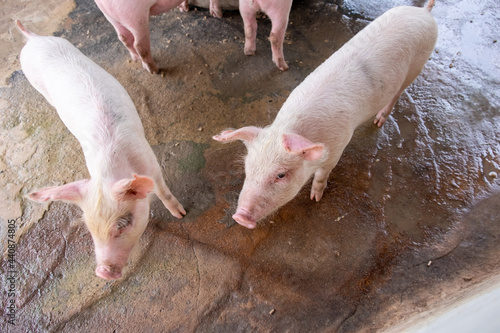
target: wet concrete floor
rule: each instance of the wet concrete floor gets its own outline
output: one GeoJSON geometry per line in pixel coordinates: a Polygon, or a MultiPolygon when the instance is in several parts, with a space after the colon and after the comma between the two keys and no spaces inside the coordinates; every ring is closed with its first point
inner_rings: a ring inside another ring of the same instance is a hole
{"type": "Polygon", "coordinates": [[[310,202],[308,184],[296,198],[253,230],[242,228],[231,219],[244,178],[241,160],[246,148],[240,143],[222,145],[210,138],[224,129],[252,125],[265,126],[271,122],[291,91],[316,67],[370,21],[395,5],[423,6],[425,1],[333,1],[305,0],[294,2],[283,51],[291,69],[283,73],[272,64],[269,41],[270,21],[260,17],[256,56],[243,55],[243,26],[238,11],[225,11],[222,19],[211,18],[205,9],[183,13],[176,10],[151,19],[152,54],[165,76],[149,74],[138,64],[128,62],[129,54],[92,0],[52,0],[11,5],[3,2],[1,44],[7,45],[4,87],[0,88],[0,235],[6,250],[11,223],[23,235],[16,243],[14,263],[4,257],[1,268],[4,278],[13,266],[16,279],[2,279],[1,332],[380,332],[453,299],[489,278],[500,274],[500,111],[499,4],[495,1],[438,0],[432,12],[440,28],[436,49],[422,73],[401,97],[387,123],[380,130],[369,122],[358,129],[329,180],[322,202],[310,202]],[[28,82],[19,67],[18,53],[25,41],[10,19],[19,18],[33,32],[63,36],[119,80],[135,102],[148,139],[158,157],[169,187],[189,212],[183,220],[173,219],[158,199],[153,199],[150,222],[122,279],[111,282],[96,278],[93,245],[78,208],[64,203],[40,204],[25,200],[24,195],[36,189],[61,184],[88,177],[81,148],[43,97],[28,82]],[[7,323],[10,301],[15,303],[15,326],[7,323]]]}

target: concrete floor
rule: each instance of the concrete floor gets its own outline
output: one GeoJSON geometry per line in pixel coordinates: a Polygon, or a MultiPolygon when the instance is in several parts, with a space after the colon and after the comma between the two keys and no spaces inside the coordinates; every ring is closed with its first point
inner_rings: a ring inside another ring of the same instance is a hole
{"type": "MultiPolygon", "coordinates": [[[[440,33],[436,49],[421,75],[405,92],[382,130],[369,123],[359,127],[330,179],[323,199],[318,203],[310,201],[308,184],[295,199],[253,230],[242,228],[231,219],[244,178],[241,156],[246,152],[242,144],[221,145],[210,138],[224,129],[252,125],[265,126],[271,122],[293,88],[372,19],[395,5],[423,5],[425,1],[356,1],[312,0],[294,1],[283,52],[291,68],[282,74],[272,63],[269,42],[270,20],[260,18],[256,56],[243,55],[243,25],[238,12],[226,11],[222,20],[211,18],[206,10],[166,13],[151,20],[152,54],[165,76],[148,74],[139,64],[128,62],[129,54],[92,0],[53,0],[7,5],[1,20],[5,84],[0,90],[0,235],[7,249],[8,222],[14,220],[22,239],[16,241],[13,284],[2,278],[2,318],[8,318],[10,301],[15,302],[15,326],[2,321],[0,331],[17,332],[381,332],[454,299],[500,273],[500,181],[500,111],[499,5],[495,0],[477,1],[437,0],[433,11],[440,33]],[[111,282],[96,278],[92,239],[80,219],[80,209],[64,203],[37,204],[22,197],[31,191],[88,177],[80,146],[59,119],[55,111],[29,83],[20,69],[17,56],[24,42],[10,18],[19,18],[33,32],[63,36],[120,81],[135,102],[149,141],[162,165],[169,187],[189,212],[183,220],[175,220],[157,199],[153,199],[150,222],[122,279],[111,282]],[[7,293],[13,286],[15,298],[7,293]]],[[[11,270],[6,256],[1,264],[2,276],[11,270]]]]}

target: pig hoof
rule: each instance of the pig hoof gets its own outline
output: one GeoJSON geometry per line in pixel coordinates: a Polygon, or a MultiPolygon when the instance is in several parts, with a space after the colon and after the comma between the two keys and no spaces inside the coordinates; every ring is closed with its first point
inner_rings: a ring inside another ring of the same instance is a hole
{"type": "Polygon", "coordinates": [[[143,68],[145,69],[152,74],[158,74],[159,72],[159,70],[155,63],[147,64],[149,63],[143,63],[143,68]]]}
{"type": "Polygon", "coordinates": [[[96,268],[95,273],[98,277],[108,280],[114,280],[119,278],[122,276],[120,268],[113,267],[102,265],[101,265],[96,268]]]}
{"type": "Polygon", "coordinates": [[[189,10],[189,4],[188,6],[187,2],[183,2],[182,4],[178,6],[179,10],[182,12],[188,12],[189,10]]]}
{"type": "Polygon", "coordinates": [[[375,118],[374,123],[376,125],[379,127],[380,127],[385,123],[389,116],[391,110],[390,109],[388,113],[385,108],[384,109],[378,112],[375,118]]]}
{"type": "Polygon", "coordinates": [[[284,66],[279,66],[279,69],[284,72],[284,71],[288,70],[289,66],[288,68],[288,65],[285,64],[284,66]]]}
{"type": "Polygon", "coordinates": [[[213,17],[218,18],[222,18],[222,13],[220,9],[221,8],[210,8],[210,13],[213,17]]]}
{"type": "Polygon", "coordinates": [[[245,48],[244,53],[244,54],[248,56],[252,56],[255,55],[255,49],[249,49],[245,48]]]}
{"type": "Polygon", "coordinates": [[[377,115],[374,121],[374,124],[378,126],[379,127],[381,127],[386,121],[388,119],[382,116],[380,118],[379,115],[377,115]]]}
{"type": "Polygon", "coordinates": [[[187,214],[185,210],[181,204],[180,203],[176,203],[178,204],[173,206],[167,207],[167,208],[173,216],[180,219],[184,217],[187,214]]]}
{"type": "Polygon", "coordinates": [[[276,66],[282,71],[285,71],[289,69],[288,64],[283,60],[285,59],[279,59],[279,60],[275,62],[276,66]]]}
{"type": "Polygon", "coordinates": [[[44,196],[38,192],[35,192],[28,194],[27,197],[32,200],[38,202],[42,202],[50,200],[50,197],[44,196]]]}
{"type": "Polygon", "coordinates": [[[320,201],[323,195],[323,191],[317,191],[313,189],[312,188],[310,199],[315,201],[318,202],[320,201]]]}

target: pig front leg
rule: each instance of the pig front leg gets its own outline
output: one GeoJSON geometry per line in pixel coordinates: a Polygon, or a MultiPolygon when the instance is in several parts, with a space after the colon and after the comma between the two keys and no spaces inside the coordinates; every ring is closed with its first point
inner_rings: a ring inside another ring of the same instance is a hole
{"type": "Polygon", "coordinates": [[[311,190],[310,199],[319,202],[323,195],[325,187],[326,188],[329,175],[332,170],[334,166],[324,166],[326,167],[321,167],[316,170],[313,181],[311,190]]]}
{"type": "Polygon", "coordinates": [[[176,197],[172,194],[162,177],[158,176],[159,177],[155,177],[156,188],[155,192],[164,205],[169,211],[172,215],[178,218],[182,218],[186,213],[186,212],[182,205],[178,201],[176,197]]]}

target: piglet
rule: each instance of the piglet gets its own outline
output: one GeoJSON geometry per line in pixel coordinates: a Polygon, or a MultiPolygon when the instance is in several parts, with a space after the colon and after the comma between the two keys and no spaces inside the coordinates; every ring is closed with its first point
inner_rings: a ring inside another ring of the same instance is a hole
{"type": "Polygon", "coordinates": [[[91,178],[55,187],[46,188],[29,194],[28,198],[39,202],[60,200],[78,205],[82,209],[85,222],[91,233],[95,247],[97,267],[95,271],[96,275],[105,279],[116,279],[121,277],[122,269],[126,266],[131,251],[143,233],[148,222],[150,207],[148,194],[154,191],[173,216],[181,219],[186,213],[183,207],[172,194],[164,181],[160,167],[152,150],[146,140],[141,122],[133,102],[120,83],[66,40],[61,38],[40,36],[26,30],[18,20],[18,26],[28,40],[21,52],[20,59],[23,71],[30,82],[55,108],[64,123],[81,144],[91,178]]]}
{"type": "Polygon", "coordinates": [[[288,66],[284,58],[283,47],[283,43],[288,23],[289,15],[292,3],[292,0],[239,0],[239,10],[243,20],[245,36],[244,53],[247,55],[254,55],[256,51],[256,45],[257,25],[256,14],[261,11],[268,15],[271,21],[272,27],[269,39],[271,44],[272,56],[272,60],[281,71],[286,71],[288,66]]]}
{"type": "Polygon", "coordinates": [[[310,74],[289,96],[272,124],[265,128],[249,126],[234,130],[227,130],[212,138],[221,142],[244,141],[248,151],[245,161],[246,178],[239,198],[237,210],[233,217],[238,223],[248,228],[255,228],[257,222],[295,197],[304,184],[314,175],[310,198],[317,201],[321,200],[330,173],[337,163],[344,149],[349,142],[356,127],[374,116],[376,125],[380,126],[385,122],[402,92],[409,86],[421,71],[433,49],[437,38],[437,26],[430,13],[435,1],[430,0],[424,8],[405,6],[393,8],[372,22],[310,74]]]}
{"type": "MultiPolygon", "coordinates": [[[[131,56],[134,61],[140,60],[144,69],[152,73],[159,73],[158,68],[153,59],[150,46],[149,17],[161,14],[169,11],[179,6],[181,10],[188,11],[188,2],[185,0],[123,0],[119,1],[109,0],[95,0],[97,5],[107,19],[114,27],[121,42],[126,46],[129,51],[131,56]]],[[[218,18],[221,14],[219,0],[210,0],[210,12],[218,18]]]]}

